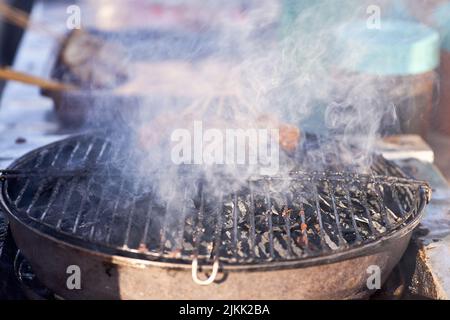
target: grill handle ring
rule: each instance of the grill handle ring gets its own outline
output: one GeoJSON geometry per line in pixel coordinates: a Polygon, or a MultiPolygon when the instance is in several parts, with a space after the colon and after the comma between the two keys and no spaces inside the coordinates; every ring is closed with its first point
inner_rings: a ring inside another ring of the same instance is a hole
{"type": "Polygon", "coordinates": [[[420,194],[419,199],[418,212],[420,212],[424,209],[426,205],[430,203],[432,195],[432,191],[431,187],[427,184],[426,184],[419,187],[419,192],[420,194]]]}
{"type": "Polygon", "coordinates": [[[197,257],[195,257],[192,262],[192,278],[194,282],[198,285],[205,286],[212,284],[215,280],[217,276],[219,269],[219,260],[217,259],[215,260],[213,265],[212,268],[212,272],[210,276],[205,280],[203,280],[199,279],[198,274],[198,261],[197,257]]]}

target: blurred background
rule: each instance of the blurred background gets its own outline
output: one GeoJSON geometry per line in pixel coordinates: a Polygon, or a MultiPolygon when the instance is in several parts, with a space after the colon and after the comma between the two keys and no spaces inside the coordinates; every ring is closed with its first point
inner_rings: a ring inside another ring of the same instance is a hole
{"type": "MultiPolygon", "coordinates": [[[[434,146],[437,153],[442,153],[441,162],[450,172],[450,156],[446,153],[450,132],[450,0],[347,0],[337,3],[333,0],[236,0],[229,1],[171,0],[133,0],[27,1],[2,0],[0,16],[0,61],[2,66],[12,66],[24,29],[32,36],[37,47],[51,47],[41,51],[22,53],[25,61],[33,55],[39,55],[39,64],[34,71],[19,62],[21,71],[56,83],[38,83],[40,97],[50,98],[55,108],[46,116],[60,129],[86,127],[87,123],[99,125],[106,118],[102,105],[155,105],[165,106],[166,102],[175,110],[187,100],[186,92],[201,92],[211,81],[223,87],[219,74],[223,74],[229,60],[233,60],[252,82],[245,89],[245,100],[264,105],[272,112],[274,108],[282,119],[313,133],[336,132],[347,137],[404,134],[418,135],[434,146]],[[73,12],[67,10],[74,4],[80,9],[82,33],[68,29],[67,20],[73,12]],[[75,85],[83,90],[76,93],[63,90],[65,85],[75,85]],[[34,4],[33,19],[27,20],[34,4]],[[8,10],[8,5],[21,11],[8,10]],[[102,39],[102,45],[93,39],[102,39]],[[346,109],[342,105],[354,106],[346,109]],[[264,98],[256,101],[256,96],[264,98]]],[[[134,120],[143,118],[143,110],[139,110],[138,114],[126,115],[134,120]]],[[[145,116],[154,117],[157,111],[153,109],[145,116]]],[[[116,119],[117,114],[111,113],[111,119],[116,119]]],[[[14,75],[16,80],[24,75],[14,75]]]]}
{"type": "MultiPolygon", "coordinates": [[[[23,33],[23,29],[6,22],[2,18],[0,25],[0,65],[11,65],[14,59],[15,54],[22,35],[23,33]]],[[[23,10],[26,12],[30,12],[33,4],[33,0],[5,0],[6,3],[23,10]]],[[[4,86],[3,80],[0,84],[0,95],[2,91],[4,86]]]]}

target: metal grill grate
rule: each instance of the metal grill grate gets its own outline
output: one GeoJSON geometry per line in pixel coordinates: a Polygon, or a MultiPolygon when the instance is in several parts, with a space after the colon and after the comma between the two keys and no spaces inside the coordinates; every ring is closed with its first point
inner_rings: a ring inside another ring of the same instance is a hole
{"type": "Polygon", "coordinates": [[[362,246],[397,231],[417,217],[429,196],[427,184],[402,178],[338,173],[293,173],[290,177],[250,179],[247,184],[233,190],[219,190],[201,179],[174,181],[174,195],[167,201],[159,201],[147,179],[130,174],[128,168],[115,168],[114,163],[133,163],[132,154],[125,152],[126,148],[99,137],[86,135],[69,139],[35,151],[17,162],[11,169],[12,175],[4,181],[3,195],[7,206],[14,216],[36,229],[95,250],[113,250],[115,254],[134,255],[154,260],[190,262],[195,258],[206,263],[247,264],[295,260],[321,256],[362,246]],[[48,172],[63,171],[72,173],[53,175],[48,172]]]}

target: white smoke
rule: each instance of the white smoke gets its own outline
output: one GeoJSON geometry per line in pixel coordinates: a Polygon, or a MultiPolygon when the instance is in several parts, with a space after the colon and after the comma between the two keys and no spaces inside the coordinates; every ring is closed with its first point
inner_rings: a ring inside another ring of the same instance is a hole
{"type": "MultiPolygon", "coordinates": [[[[308,155],[280,153],[281,176],[292,170],[325,170],[330,163],[339,164],[338,169],[345,168],[364,172],[369,170],[375,141],[378,137],[383,119],[387,116],[394,120],[392,104],[380,90],[378,79],[350,72],[342,68],[338,59],[340,52],[336,52],[335,40],[340,28],[352,22],[367,19],[367,2],[354,0],[338,1],[298,1],[294,9],[283,6],[280,1],[261,1],[185,1],[186,5],[201,8],[199,21],[184,30],[190,37],[184,49],[177,44],[168,44],[162,51],[172,59],[161,58],[153,63],[135,64],[129,68],[132,81],[117,89],[124,95],[144,90],[148,95],[141,100],[138,114],[129,121],[135,137],[132,147],[143,151],[147,156],[139,165],[141,173],[153,174],[164,172],[159,180],[162,196],[170,193],[174,181],[179,181],[182,176],[178,168],[171,165],[171,153],[170,136],[174,130],[191,128],[194,121],[201,121],[208,128],[225,129],[272,128],[284,123],[299,127],[304,141],[309,130],[318,135],[321,142],[317,148],[309,151],[308,155]],[[209,52],[204,56],[196,57],[195,52],[209,52]]],[[[204,166],[199,169],[213,185],[222,186],[224,174],[240,184],[259,171],[233,167],[220,167],[220,176],[215,166],[204,166]]],[[[347,54],[358,56],[367,48],[353,47],[346,50],[347,54]]],[[[149,52],[162,50],[152,46],[152,41],[147,41],[149,52]]],[[[168,5],[177,5],[181,1],[173,1],[168,5]]],[[[142,50],[142,42],[136,45],[142,50]]]]}

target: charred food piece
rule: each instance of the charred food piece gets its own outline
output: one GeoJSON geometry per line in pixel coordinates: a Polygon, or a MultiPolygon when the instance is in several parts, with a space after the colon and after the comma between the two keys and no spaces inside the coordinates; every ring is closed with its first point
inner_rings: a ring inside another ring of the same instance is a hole
{"type": "Polygon", "coordinates": [[[298,127],[288,124],[282,123],[279,127],[279,137],[280,145],[282,149],[288,152],[294,152],[297,148],[299,144],[301,135],[300,130],[298,127]]]}
{"type": "MultiPolygon", "coordinates": [[[[180,117],[176,112],[165,112],[157,117],[150,123],[152,124],[142,126],[139,130],[139,144],[144,150],[148,150],[157,145],[163,143],[167,143],[170,137],[171,129],[175,127],[191,126],[194,120],[194,116],[190,114],[186,115],[180,117]]],[[[257,125],[266,128],[271,128],[278,129],[279,133],[279,146],[285,151],[289,153],[293,153],[299,145],[301,137],[301,133],[299,128],[293,125],[278,121],[275,117],[271,117],[264,115],[257,120],[257,125]]],[[[219,119],[213,119],[209,121],[213,128],[213,124],[216,120],[218,128],[223,121],[219,119]]]]}
{"type": "Polygon", "coordinates": [[[301,132],[299,128],[291,124],[286,123],[281,121],[274,115],[264,114],[257,119],[257,123],[267,128],[275,128],[279,130],[279,143],[281,148],[285,151],[290,153],[294,152],[297,148],[300,142],[301,136],[301,132]]]}
{"type": "Polygon", "coordinates": [[[70,73],[76,80],[81,87],[100,89],[109,89],[113,88],[127,80],[128,76],[127,55],[125,48],[116,42],[101,39],[84,31],[78,30],[72,33],[63,51],[62,58],[63,63],[68,67],[70,73]]]}

